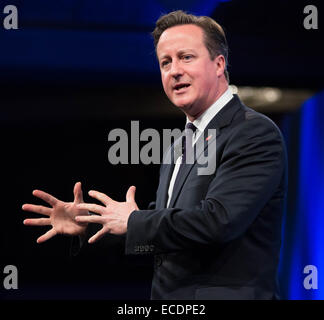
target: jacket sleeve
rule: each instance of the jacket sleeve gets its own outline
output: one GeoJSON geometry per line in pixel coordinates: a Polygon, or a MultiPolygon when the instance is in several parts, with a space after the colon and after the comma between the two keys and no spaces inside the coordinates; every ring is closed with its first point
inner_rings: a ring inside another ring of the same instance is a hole
{"type": "Polygon", "coordinates": [[[126,239],[126,254],[159,253],[168,253],[212,244],[217,245],[233,240],[243,234],[249,227],[265,205],[274,195],[283,179],[286,160],[285,147],[280,131],[271,120],[262,117],[247,120],[233,129],[228,139],[216,168],[216,175],[209,185],[205,198],[201,200],[199,205],[191,209],[176,208],[170,208],[155,210],[141,210],[132,212],[129,218],[126,239]]]}
{"type": "MultiPolygon", "coordinates": [[[[85,234],[81,236],[75,236],[71,237],[70,248],[70,256],[73,257],[77,256],[84,248],[89,246],[87,242],[89,238],[99,231],[102,227],[101,225],[95,224],[90,223],[88,226],[85,234]]],[[[118,236],[108,234],[99,240],[100,244],[104,249],[108,249],[111,250],[111,249],[116,243],[120,245],[120,242],[124,243],[125,241],[125,237],[124,235],[118,236]]],[[[150,202],[148,206],[148,210],[153,209],[155,208],[156,202],[150,202]]],[[[92,243],[91,247],[95,246],[92,243]]]]}

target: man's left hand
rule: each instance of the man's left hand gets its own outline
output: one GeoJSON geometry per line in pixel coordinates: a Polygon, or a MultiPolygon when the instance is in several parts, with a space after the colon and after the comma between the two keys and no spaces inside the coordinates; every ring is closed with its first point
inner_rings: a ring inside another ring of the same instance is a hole
{"type": "Polygon", "coordinates": [[[131,213],[135,210],[139,210],[139,209],[135,201],[135,195],[136,187],[132,185],[128,190],[126,196],[126,202],[119,202],[115,201],[103,193],[96,191],[89,191],[89,195],[94,198],[98,200],[104,204],[104,206],[99,205],[95,204],[83,203],[78,204],[78,208],[86,210],[100,215],[77,216],[75,217],[76,221],[80,222],[91,223],[95,223],[102,224],[102,229],[100,230],[93,236],[87,242],[92,243],[100,239],[104,234],[109,233],[119,235],[125,234],[127,231],[127,225],[128,219],[131,213]]]}

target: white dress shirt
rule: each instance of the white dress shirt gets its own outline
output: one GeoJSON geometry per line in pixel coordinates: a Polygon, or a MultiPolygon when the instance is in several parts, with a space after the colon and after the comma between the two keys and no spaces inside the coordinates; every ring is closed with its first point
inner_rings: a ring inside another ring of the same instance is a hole
{"type": "MultiPolygon", "coordinates": [[[[197,128],[193,136],[193,145],[194,145],[209,123],[222,108],[233,98],[232,90],[229,86],[228,89],[208,108],[200,117],[193,121],[193,123],[197,128]]],[[[172,176],[170,182],[168,191],[168,195],[167,208],[170,202],[175,182],[180,166],[182,159],[181,155],[177,160],[175,164],[172,176]]],[[[186,123],[188,123],[189,121],[188,117],[186,123]]]]}

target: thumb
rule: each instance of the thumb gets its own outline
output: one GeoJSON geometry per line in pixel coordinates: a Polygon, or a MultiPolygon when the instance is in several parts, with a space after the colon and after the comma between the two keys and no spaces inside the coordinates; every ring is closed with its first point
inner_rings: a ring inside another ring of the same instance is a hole
{"type": "Polygon", "coordinates": [[[131,186],[128,190],[126,196],[126,202],[135,202],[135,196],[136,188],[135,186],[131,186]]]}
{"type": "Polygon", "coordinates": [[[81,182],[77,182],[74,187],[73,194],[74,192],[74,202],[77,203],[82,203],[83,201],[83,195],[81,187],[81,182]]]}

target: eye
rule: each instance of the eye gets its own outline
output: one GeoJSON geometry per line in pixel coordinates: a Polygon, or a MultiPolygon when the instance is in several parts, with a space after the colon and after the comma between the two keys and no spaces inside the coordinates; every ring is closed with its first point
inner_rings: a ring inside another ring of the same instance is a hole
{"type": "Polygon", "coordinates": [[[186,61],[190,61],[193,57],[192,55],[185,55],[181,58],[186,61]]]}
{"type": "Polygon", "coordinates": [[[167,60],[165,60],[161,62],[161,66],[162,68],[167,66],[169,63],[169,61],[167,60]]]}

